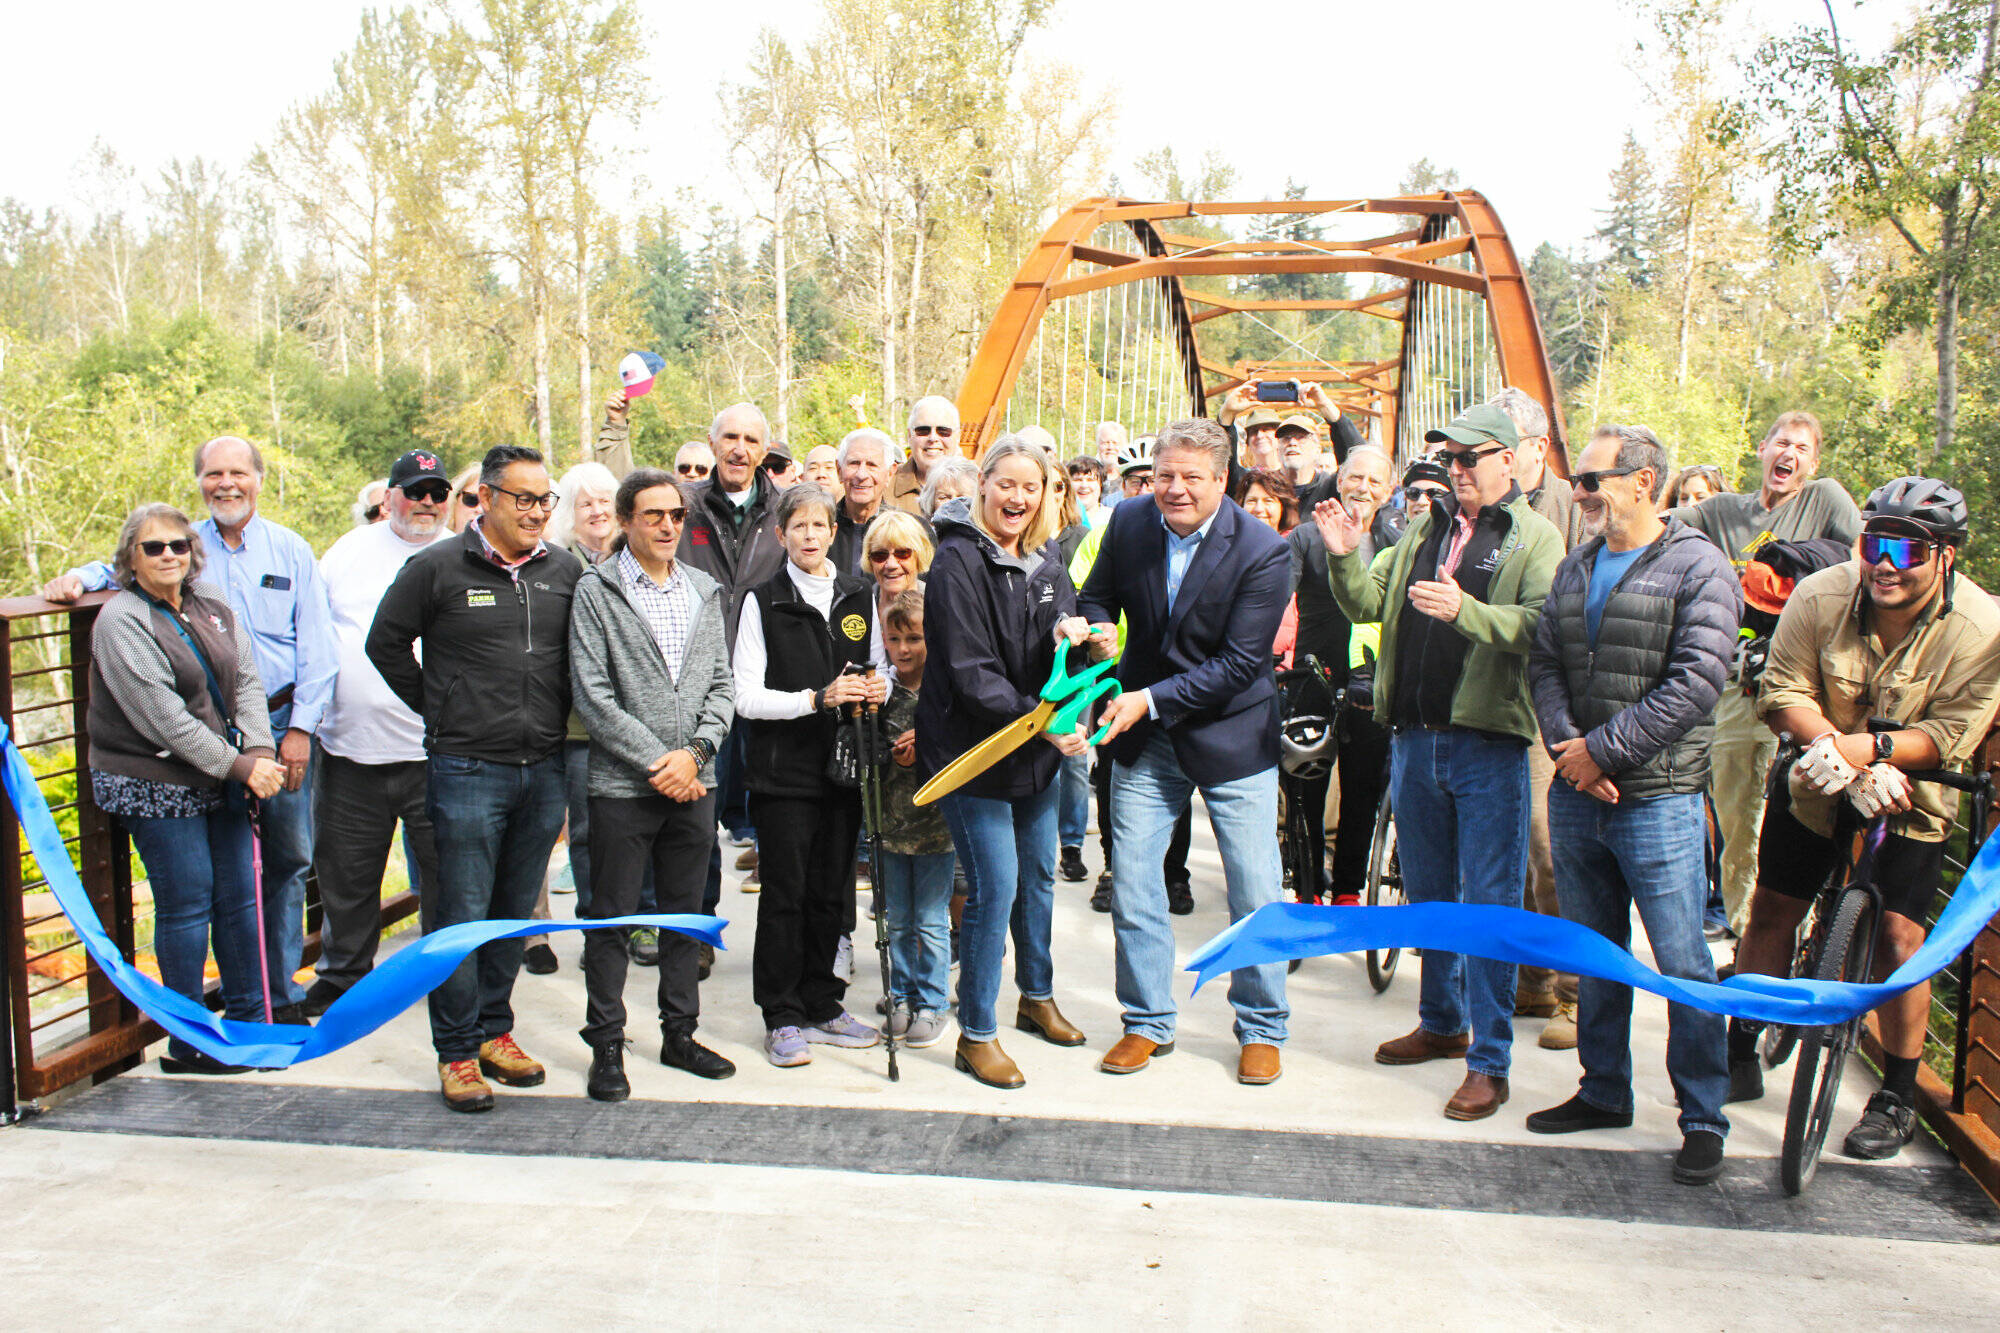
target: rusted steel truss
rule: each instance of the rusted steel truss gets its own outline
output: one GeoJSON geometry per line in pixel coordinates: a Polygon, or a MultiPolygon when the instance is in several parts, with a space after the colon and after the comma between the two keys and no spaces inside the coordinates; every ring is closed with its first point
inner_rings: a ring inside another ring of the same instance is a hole
{"type": "Polygon", "coordinates": [[[1247,377],[1313,380],[1333,385],[1336,399],[1377,422],[1378,438],[1394,449],[1465,401],[1472,389],[1518,386],[1550,408],[1554,444],[1550,463],[1567,475],[1564,429],[1537,315],[1519,261],[1492,206],[1478,191],[1460,190],[1415,196],[1299,201],[1150,202],[1104,197],[1082,200],[1058,217],[1025,259],[1002,297],[959,394],[964,446],[973,455],[1003,430],[1011,398],[1051,311],[1076,308],[1079,301],[1154,284],[1165,337],[1179,354],[1173,378],[1185,384],[1185,411],[1196,414],[1247,377]],[[1270,361],[1246,366],[1203,351],[1203,335],[1216,321],[1288,310],[1384,321],[1399,329],[1397,354],[1369,362],[1270,361]],[[1382,215],[1395,229],[1359,240],[1212,239],[1174,225],[1188,218],[1382,215]],[[1241,297],[1216,280],[1269,274],[1380,274],[1393,282],[1349,299],[1241,297]],[[1466,372],[1467,356],[1498,371],[1466,372]]]}

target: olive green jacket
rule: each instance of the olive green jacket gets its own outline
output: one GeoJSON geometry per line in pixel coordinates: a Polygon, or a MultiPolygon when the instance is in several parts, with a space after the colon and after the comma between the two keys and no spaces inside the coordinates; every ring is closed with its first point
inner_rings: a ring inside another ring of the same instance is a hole
{"type": "MultiPolygon", "coordinates": [[[[1500,563],[1490,582],[1487,602],[1465,597],[1453,627],[1471,642],[1453,700],[1452,725],[1534,741],[1538,731],[1527,676],[1527,660],[1554,572],[1566,552],[1563,534],[1518,494],[1504,506],[1512,522],[1499,547],[1500,563]]],[[[1381,621],[1381,641],[1374,688],[1374,717],[1381,725],[1390,725],[1398,663],[1399,622],[1407,607],[1407,591],[1416,555],[1424,546],[1438,508],[1413,519],[1402,539],[1367,563],[1355,555],[1328,557],[1329,587],[1344,613],[1355,623],[1381,621]]]]}

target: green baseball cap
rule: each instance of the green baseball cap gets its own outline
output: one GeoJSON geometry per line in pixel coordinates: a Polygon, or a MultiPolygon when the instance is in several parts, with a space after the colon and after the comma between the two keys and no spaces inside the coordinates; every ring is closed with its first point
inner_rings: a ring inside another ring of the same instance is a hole
{"type": "Polygon", "coordinates": [[[1501,408],[1488,404],[1481,404],[1468,409],[1446,426],[1427,431],[1423,439],[1428,443],[1452,443],[1465,446],[1476,446],[1492,442],[1509,449],[1519,449],[1519,439],[1517,430],[1511,418],[1501,408]]]}

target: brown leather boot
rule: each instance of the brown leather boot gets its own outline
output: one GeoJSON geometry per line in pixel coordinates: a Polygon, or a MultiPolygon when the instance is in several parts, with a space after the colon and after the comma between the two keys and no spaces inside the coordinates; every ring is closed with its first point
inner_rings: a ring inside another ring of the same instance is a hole
{"type": "Polygon", "coordinates": [[[957,1069],[970,1075],[983,1084],[1002,1089],[1017,1089],[1024,1086],[1025,1080],[1015,1063],[1003,1051],[996,1040],[973,1041],[961,1036],[957,1043],[954,1064],[957,1069]]]}
{"type": "Polygon", "coordinates": [[[1101,1059],[1098,1067],[1101,1072],[1112,1074],[1132,1074],[1144,1069],[1155,1056],[1165,1056],[1174,1050],[1174,1042],[1157,1043],[1135,1034],[1125,1033],[1101,1059]]]}
{"type": "Polygon", "coordinates": [[[1080,1046],[1086,1042],[1086,1035],[1064,1018],[1053,999],[1031,999],[1024,997],[1019,1000],[1016,1023],[1018,1030],[1037,1034],[1051,1044],[1066,1047],[1080,1046]]]}
{"type": "Polygon", "coordinates": [[[1462,1058],[1470,1048],[1471,1040],[1469,1032],[1450,1037],[1439,1036],[1419,1027],[1410,1033],[1379,1045],[1375,1053],[1376,1062],[1389,1065],[1414,1065],[1432,1060],[1462,1058]]]}
{"type": "Polygon", "coordinates": [[[1463,1121],[1472,1121],[1491,1117],[1509,1098],[1508,1080],[1469,1071],[1459,1089],[1446,1104],[1444,1112],[1447,1118],[1463,1121]]]}
{"type": "Polygon", "coordinates": [[[1241,1048],[1238,1077],[1239,1082],[1248,1085],[1263,1085],[1273,1083],[1280,1077],[1281,1069],[1279,1047],[1268,1043],[1246,1043],[1241,1048]]]}

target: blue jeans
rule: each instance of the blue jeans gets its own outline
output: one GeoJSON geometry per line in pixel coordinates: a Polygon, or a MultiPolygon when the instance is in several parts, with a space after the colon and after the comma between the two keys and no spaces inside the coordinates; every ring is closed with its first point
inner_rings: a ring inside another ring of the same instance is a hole
{"type": "Polygon", "coordinates": [[[1063,757],[1059,771],[1059,843],[1061,847],[1081,847],[1087,836],[1091,793],[1090,778],[1091,755],[1085,754],[1063,757]]]}
{"type": "MultiPolygon", "coordinates": [[[[1519,907],[1526,876],[1531,805],[1526,746],[1461,730],[1435,731],[1415,728],[1397,732],[1392,739],[1393,808],[1399,835],[1397,845],[1407,898],[1413,902],[1449,901],[1519,907]]],[[[1473,1072],[1504,1079],[1510,1070],[1516,964],[1428,949],[1422,955],[1419,1024],[1426,1032],[1449,1037],[1472,1032],[1466,1067],[1473,1072]]]]}
{"type": "Polygon", "coordinates": [[[940,801],[970,888],[960,926],[959,1026],[968,1041],[989,1041],[997,1035],[996,1007],[1009,933],[1014,941],[1016,982],[1023,999],[1053,998],[1052,930],[1054,869],[1056,854],[1058,785],[1054,782],[1040,793],[1010,801],[953,794],[940,801]]]}
{"type": "Polygon", "coordinates": [[[956,861],[953,853],[905,854],[885,851],[877,875],[888,915],[892,963],[892,999],[912,1010],[946,1011],[949,1001],[950,930],[949,907],[956,861]]]}
{"type": "MultiPolygon", "coordinates": [[[[163,984],[177,993],[200,1002],[204,991],[204,970],[211,934],[221,979],[225,1017],[246,1022],[264,1022],[258,931],[254,897],[250,824],[246,815],[223,811],[204,816],[169,818],[121,817],[144,864],[155,903],[154,950],[163,984]]],[[[172,1037],[167,1052],[179,1060],[198,1054],[192,1046],[172,1037]]]]}
{"type": "Polygon", "coordinates": [[[315,850],[314,793],[318,775],[318,752],[315,746],[298,792],[281,791],[259,802],[258,826],[262,873],[264,962],[269,971],[272,1004],[280,1006],[302,1002],[305,990],[293,979],[302,966],[305,887],[315,850]]]}
{"type": "MultiPolygon", "coordinates": [[[[1167,905],[1162,853],[1196,786],[1181,770],[1165,730],[1156,728],[1135,765],[1113,762],[1111,810],[1113,837],[1115,976],[1125,1031],[1162,1044],[1174,1038],[1177,1011],[1173,995],[1175,940],[1167,905]]],[[[1231,922],[1281,897],[1282,872],[1276,835],[1278,775],[1276,767],[1237,780],[1200,788],[1222,860],[1231,922]]],[[[1286,966],[1278,963],[1233,971],[1227,995],[1237,1014],[1234,1030],[1239,1043],[1282,1045],[1287,1035],[1286,966]]]]}
{"type": "MultiPolygon", "coordinates": [[[[433,827],[439,862],[438,884],[421,899],[423,929],[428,932],[469,921],[527,919],[534,909],[552,851],[565,817],[565,761],[562,749],[533,764],[504,764],[432,752],[429,758],[427,808],[433,827]]],[[[433,1041],[441,1064],[474,1058],[482,1044],[512,1031],[511,991],[522,961],[524,941],[514,937],[483,944],[432,991],[429,1001],[433,1041]]]]}
{"type": "MultiPolygon", "coordinates": [[[[1631,911],[1635,904],[1661,974],[1700,981],[1715,981],[1713,960],[1702,931],[1707,892],[1704,801],[1699,793],[1604,804],[1559,782],[1550,787],[1549,808],[1557,887],[1563,915],[1629,950],[1631,911]]],[[[1666,1065],[1679,1102],[1682,1133],[1705,1130],[1726,1136],[1729,1126],[1723,1107],[1729,1084],[1724,1017],[1682,1004],[1670,1002],[1666,1065]]],[[[1579,982],[1578,1054],[1583,1070],[1579,1093],[1588,1104],[1614,1113],[1633,1110],[1630,1026],[1633,995],[1629,986],[1584,975],[1579,982]]]]}

